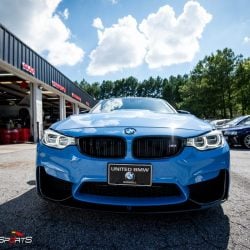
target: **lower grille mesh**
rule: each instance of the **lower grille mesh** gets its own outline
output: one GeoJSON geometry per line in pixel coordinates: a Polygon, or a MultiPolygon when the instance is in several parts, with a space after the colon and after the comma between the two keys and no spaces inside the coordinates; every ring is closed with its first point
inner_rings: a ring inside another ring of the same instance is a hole
{"type": "Polygon", "coordinates": [[[126,197],[161,197],[176,196],[180,196],[181,192],[177,185],[173,184],[154,184],[150,187],[136,187],[124,186],[114,185],[116,186],[109,185],[105,183],[91,182],[87,183],[86,181],[81,187],[79,191],[80,193],[96,195],[103,196],[126,197]]]}

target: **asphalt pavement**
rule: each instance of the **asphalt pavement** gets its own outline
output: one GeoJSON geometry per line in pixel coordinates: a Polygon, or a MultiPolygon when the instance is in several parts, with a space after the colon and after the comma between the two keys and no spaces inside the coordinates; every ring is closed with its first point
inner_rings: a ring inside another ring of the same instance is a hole
{"type": "Polygon", "coordinates": [[[113,214],[65,207],[44,201],[37,196],[35,189],[35,145],[31,144],[0,146],[0,249],[130,249],[250,249],[250,151],[238,148],[231,151],[231,187],[229,200],[220,206],[205,211],[188,213],[149,215],[113,214]],[[1,242],[12,235],[17,235],[17,231],[23,233],[23,243],[10,244],[1,242]],[[31,238],[33,243],[27,243],[31,238]]]}

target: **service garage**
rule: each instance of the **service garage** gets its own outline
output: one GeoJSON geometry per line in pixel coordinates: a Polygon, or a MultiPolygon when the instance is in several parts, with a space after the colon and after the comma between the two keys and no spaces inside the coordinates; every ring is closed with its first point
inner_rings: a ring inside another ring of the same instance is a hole
{"type": "Polygon", "coordinates": [[[44,129],[48,128],[53,123],[63,119],[70,115],[79,113],[85,110],[89,110],[96,102],[93,98],[81,89],[74,83],[48,62],[25,44],[13,34],[0,24],[0,144],[6,144],[26,142],[30,141],[35,142],[41,138],[44,129]]]}

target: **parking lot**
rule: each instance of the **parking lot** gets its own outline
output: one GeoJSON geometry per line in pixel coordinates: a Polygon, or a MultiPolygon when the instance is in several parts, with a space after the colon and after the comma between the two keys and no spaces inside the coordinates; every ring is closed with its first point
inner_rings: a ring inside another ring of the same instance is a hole
{"type": "Polygon", "coordinates": [[[14,244],[0,243],[0,249],[18,248],[23,247],[29,249],[154,249],[250,249],[250,151],[239,148],[231,151],[231,187],[229,200],[219,207],[205,211],[188,213],[149,215],[115,214],[64,207],[41,200],[37,195],[35,189],[35,145],[31,144],[0,146],[0,236],[9,237],[12,230],[21,232],[32,237],[32,244],[14,244]]]}

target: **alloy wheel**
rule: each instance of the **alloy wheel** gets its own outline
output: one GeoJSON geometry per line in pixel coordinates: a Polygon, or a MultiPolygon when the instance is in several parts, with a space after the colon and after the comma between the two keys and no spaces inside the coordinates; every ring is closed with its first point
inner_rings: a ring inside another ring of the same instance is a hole
{"type": "Polygon", "coordinates": [[[245,136],[243,141],[244,143],[244,145],[245,147],[250,149],[250,134],[249,134],[245,136]]]}

